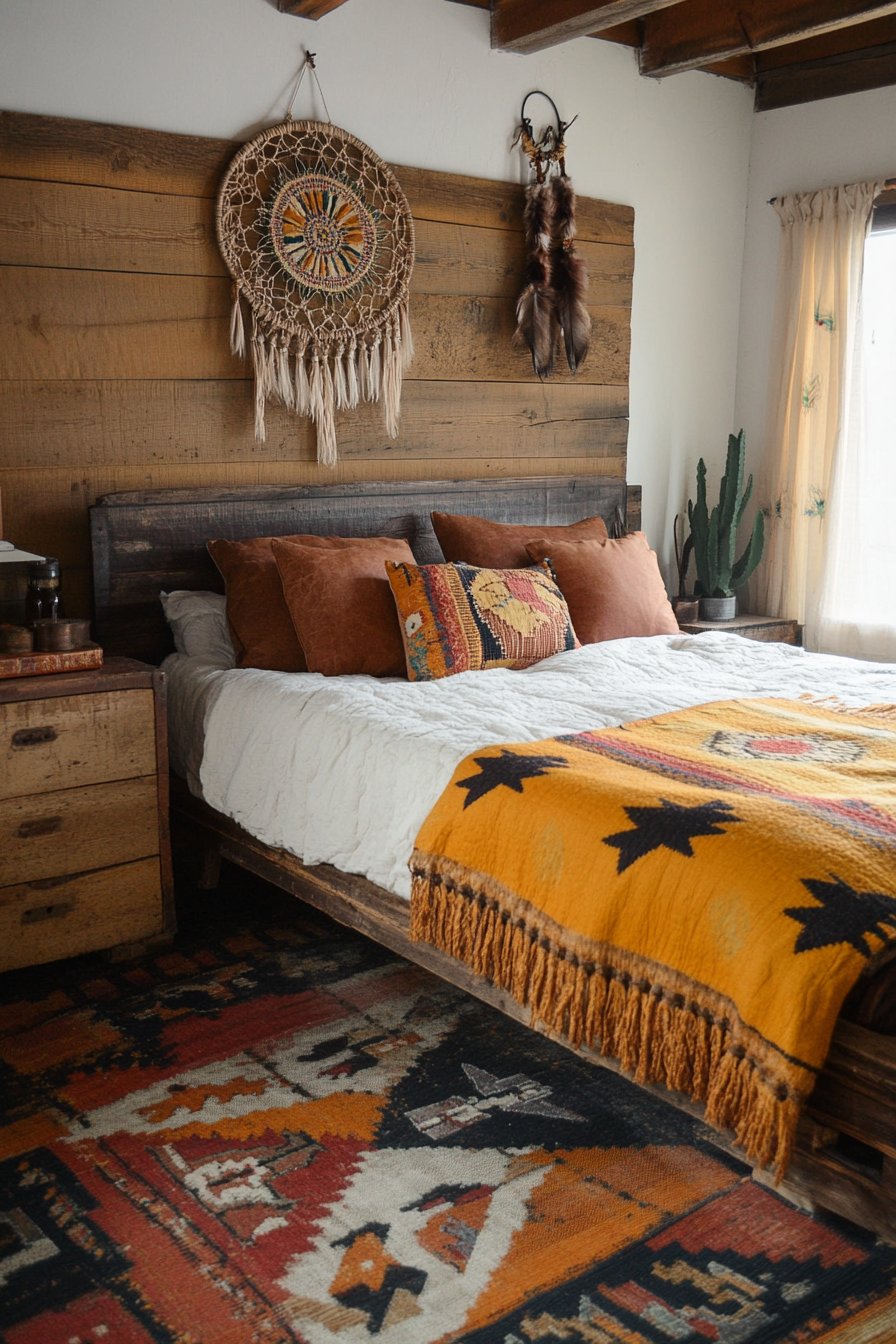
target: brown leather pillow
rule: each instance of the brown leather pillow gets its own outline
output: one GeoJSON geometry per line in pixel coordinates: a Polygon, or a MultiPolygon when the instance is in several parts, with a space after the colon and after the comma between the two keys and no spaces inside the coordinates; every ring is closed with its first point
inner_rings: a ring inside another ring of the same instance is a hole
{"type": "Polygon", "coordinates": [[[384,562],[415,563],[407,541],[387,538],[369,538],[347,549],[331,550],[310,547],[289,539],[273,539],[272,550],[280,574],[283,594],[310,671],[330,676],[363,673],[375,676],[406,676],[404,646],[384,562]]]}
{"type": "MultiPolygon", "coordinates": [[[[207,549],[225,581],[228,620],[237,658],[236,666],[302,673],[309,669],[284,597],[280,577],[273,554],[271,537],[258,537],[239,541],[215,540],[207,542],[207,549]]],[[[365,539],[357,539],[299,534],[284,539],[310,547],[331,550],[367,544],[365,539]]]]}
{"type": "Polygon", "coordinates": [[[604,520],[597,515],[567,526],[511,525],[499,523],[482,517],[431,512],[432,524],[446,560],[453,562],[463,562],[479,567],[498,569],[519,568],[532,564],[526,549],[526,542],[544,539],[554,541],[605,540],[608,534],[604,520]]]}
{"type": "Polygon", "coordinates": [[[580,643],[586,644],[627,637],[679,633],[679,628],[670,604],[655,554],[650,548],[644,533],[636,532],[618,540],[563,542],[541,539],[529,543],[527,549],[532,560],[539,561],[549,559],[557,584],[567,601],[573,626],[580,643]]]}

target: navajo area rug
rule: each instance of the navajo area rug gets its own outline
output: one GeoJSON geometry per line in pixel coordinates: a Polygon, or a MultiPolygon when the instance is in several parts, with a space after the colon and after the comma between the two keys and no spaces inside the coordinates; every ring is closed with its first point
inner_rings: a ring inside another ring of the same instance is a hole
{"type": "Polygon", "coordinates": [[[708,1129],[619,1077],[605,1072],[234,869],[221,888],[187,909],[173,950],[119,966],[91,957],[0,976],[0,1336],[6,1344],[430,1344],[555,1344],[704,1344],[883,1344],[896,1338],[896,1251],[841,1220],[808,1217],[754,1182],[710,1141],[708,1129]]]}

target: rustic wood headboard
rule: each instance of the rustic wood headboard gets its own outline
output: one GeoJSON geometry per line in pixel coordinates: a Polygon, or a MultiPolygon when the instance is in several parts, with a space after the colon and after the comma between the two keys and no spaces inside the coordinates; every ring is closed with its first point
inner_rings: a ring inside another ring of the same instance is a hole
{"type": "Polygon", "coordinates": [[[497,521],[563,525],[599,513],[611,527],[619,508],[631,530],[640,524],[640,487],[627,487],[621,478],[585,475],[423,482],[380,482],[331,486],[212,488],[117,493],[105,496],[90,511],[96,615],[95,636],[109,654],[126,654],[155,664],[174,649],[159,601],[159,592],[180,589],[223,591],[223,583],[205,548],[209,539],[305,533],[352,536],[382,535],[407,537],[419,563],[444,560],[429,519],[430,510],[481,515],[497,521]]]}
{"type": "Polygon", "coordinates": [[[573,375],[562,358],[549,381],[538,381],[528,351],[512,345],[516,304],[526,269],[523,185],[393,164],[415,218],[416,261],[411,281],[411,319],[416,355],[403,381],[400,435],[386,435],[381,407],[368,404],[338,416],[339,462],[336,474],[316,463],[314,427],[282,406],[269,405],[264,448],[255,442],[251,367],[230,353],[231,280],[216,244],[214,205],[218,184],[239,145],[229,141],[16,112],[0,112],[0,434],[7,533],[31,551],[61,558],[66,608],[71,615],[89,615],[91,603],[87,507],[110,492],[280,485],[333,487],[335,483],[591,474],[626,478],[634,209],[578,196],[576,249],[588,268],[592,342],[586,363],[573,375]]]}

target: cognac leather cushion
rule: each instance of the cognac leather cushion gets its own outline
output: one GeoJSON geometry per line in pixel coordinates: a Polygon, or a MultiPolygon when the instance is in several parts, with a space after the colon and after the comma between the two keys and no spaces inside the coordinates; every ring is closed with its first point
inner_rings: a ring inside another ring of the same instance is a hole
{"type": "Polygon", "coordinates": [[[415,563],[407,541],[387,538],[365,538],[339,550],[311,547],[293,539],[273,539],[272,548],[282,584],[283,595],[306,659],[308,670],[330,676],[359,673],[377,676],[406,676],[404,646],[384,562],[415,563]]]}
{"type": "Polygon", "coordinates": [[[525,543],[536,540],[569,541],[589,539],[600,541],[607,539],[606,525],[601,517],[595,516],[567,526],[511,525],[496,522],[481,517],[431,512],[432,524],[446,560],[492,569],[522,568],[532,564],[525,543]]]}
{"type": "Polygon", "coordinates": [[[580,643],[586,644],[627,637],[679,633],[679,628],[669,601],[656,557],[642,531],[617,540],[565,542],[555,542],[547,538],[528,543],[527,551],[534,561],[548,560],[557,583],[567,602],[573,626],[580,643]]]}
{"type": "MultiPolygon", "coordinates": [[[[291,672],[306,672],[308,666],[283,594],[280,576],[273,554],[271,537],[258,537],[239,541],[217,540],[207,542],[207,549],[225,581],[228,621],[236,655],[236,666],[291,672]]],[[[328,551],[366,544],[366,539],[357,539],[299,534],[284,539],[307,546],[328,551]]]]}

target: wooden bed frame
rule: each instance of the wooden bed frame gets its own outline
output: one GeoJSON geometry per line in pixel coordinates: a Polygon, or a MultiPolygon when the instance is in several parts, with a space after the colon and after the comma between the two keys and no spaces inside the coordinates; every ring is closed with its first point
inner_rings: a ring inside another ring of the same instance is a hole
{"type": "MultiPolygon", "coordinates": [[[[222,589],[221,579],[204,549],[207,539],[300,533],[405,536],[421,563],[443,559],[429,521],[429,509],[484,515],[502,521],[563,524],[600,512],[611,527],[620,515],[634,528],[640,521],[640,490],[617,479],[594,476],[447,482],[410,482],[321,487],[137,492],[106,496],[90,511],[98,637],[106,651],[157,662],[173,649],[158,600],[159,589],[222,589]]],[[[780,1191],[802,1206],[832,1209],[896,1243],[896,1037],[841,1017],[825,1067],[800,1123],[794,1157],[780,1191]]],[[[252,872],[530,1026],[529,1011],[461,964],[430,946],[409,941],[409,904],[375,884],[326,865],[306,866],[289,853],[269,847],[189,793],[183,781],[172,780],[172,823],[203,854],[202,886],[214,887],[222,857],[252,872]]],[[[857,1017],[875,1024],[867,1004],[890,999],[896,963],[891,963],[889,977],[867,994],[857,1017]]],[[[647,1089],[698,1118],[703,1110],[683,1095],[654,1085],[647,1089]]],[[[579,1053],[599,1066],[619,1072],[619,1064],[583,1047],[579,1053]]],[[[713,1141],[743,1162],[744,1156],[726,1136],[713,1133],[713,1141]]],[[[754,1170],[756,1180],[770,1185],[770,1173],[754,1170]]]]}

